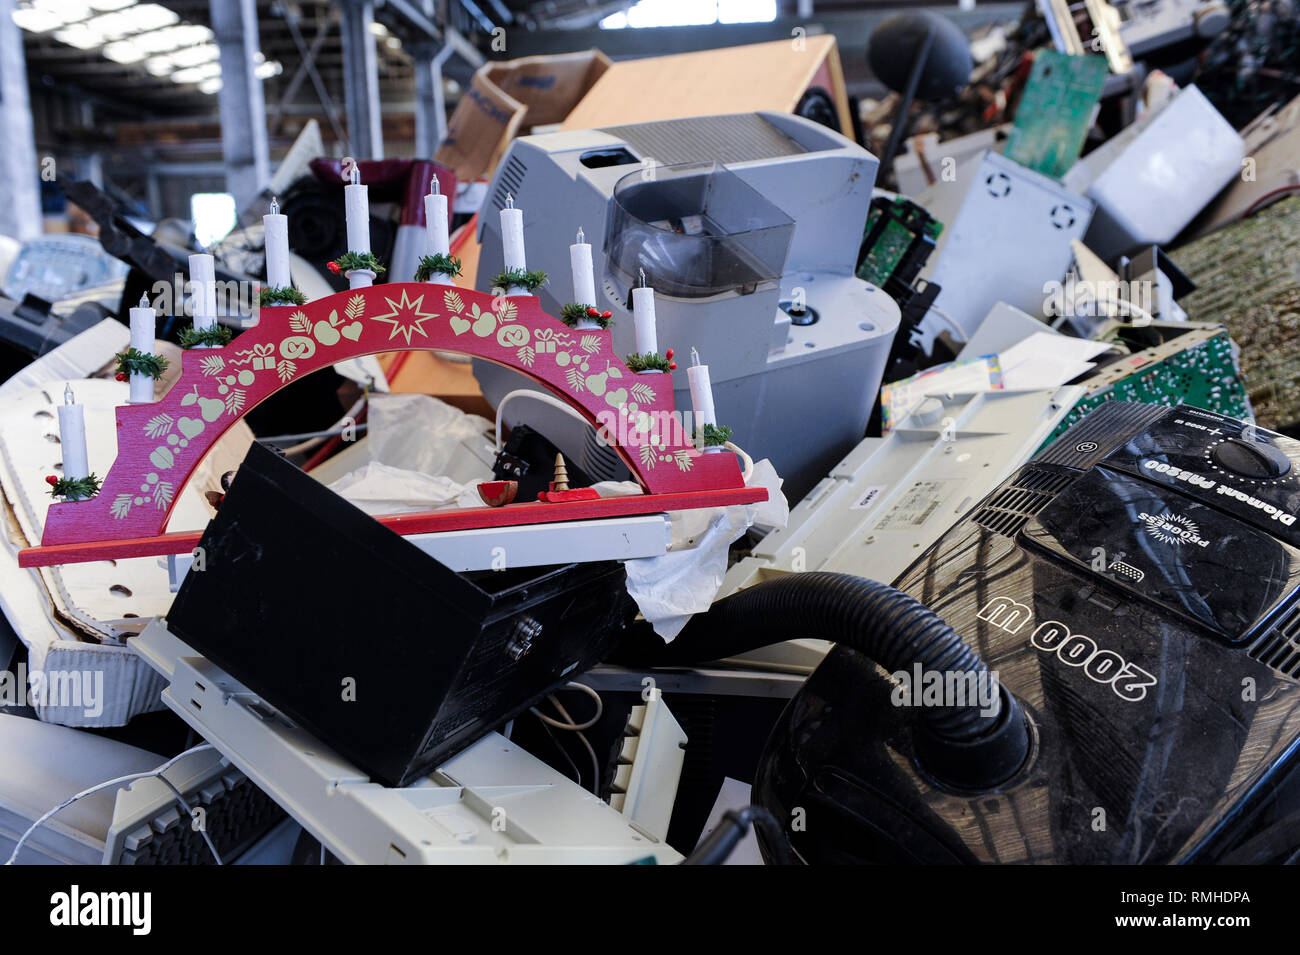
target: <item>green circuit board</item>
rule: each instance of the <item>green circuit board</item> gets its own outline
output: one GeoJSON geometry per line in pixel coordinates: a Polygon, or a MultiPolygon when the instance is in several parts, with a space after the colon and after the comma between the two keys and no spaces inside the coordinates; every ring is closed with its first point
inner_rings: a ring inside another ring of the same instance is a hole
{"type": "Polygon", "coordinates": [[[1186,404],[1240,419],[1253,420],[1251,406],[1229,336],[1221,326],[1193,326],[1193,330],[1163,344],[1125,357],[1101,370],[1087,384],[1089,391],[1062,420],[1044,443],[1043,448],[1093,410],[1108,401],[1121,401],[1170,406],[1186,404]]]}
{"type": "Polygon", "coordinates": [[[1073,165],[1081,153],[1108,70],[1106,57],[1094,55],[1074,56],[1052,50],[1040,50],[1036,55],[1005,146],[1004,155],[1026,167],[1058,179],[1073,165]]]}
{"type": "Polygon", "coordinates": [[[891,201],[875,200],[871,205],[864,230],[864,243],[870,239],[874,229],[880,232],[877,241],[861,250],[859,263],[856,270],[857,278],[884,289],[891,278],[897,274],[902,282],[910,284],[914,276],[908,273],[919,271],[924,264],[925,255],[918,255],[913,245],[919,237],[931,250],[943,227],[918,206],[905,198],[899,198],[891,201]]]}

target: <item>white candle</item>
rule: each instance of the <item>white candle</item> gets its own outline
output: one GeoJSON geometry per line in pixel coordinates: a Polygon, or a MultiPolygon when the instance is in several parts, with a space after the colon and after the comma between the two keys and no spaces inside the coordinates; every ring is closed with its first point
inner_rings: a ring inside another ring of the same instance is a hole
{"type": "Polygon", "coordinates": [[[346,224],[348,251],[359,253],[370,253],[368,190],[365,185],[360,184],[357,164],[353,162],[351,172],[351,182],[344,187],[346,224]]]}
{"type": "Polygon", "coordinates": [[[190,282],[193,299],[193,326],[197,332],[215,327],[217,322],[216,311],[215,261],[212,255],[203,252],[189,255],[190,282]]]}
{"type": "Polygon", "coordinates": [[[506,207],[500,211],[500,216],[504,270],[509,271],[517,270],[526,271],[526,263],[523,234],[523,211],[514,207],[513,197],[507,194],[506,207]]]}
{"type": "Polygon", "coordinates": [[[636,348],[636,354],[658,354],[654,290],[645,285],[645,274],[643,269],[639,269],[641,286],[633,289],[632,293],[636,348]]]}
{"type": "Polygon", "coordinates": [[[687,371],[688,382],[694,415],[696,432],[706,424],[717,425],[708,366],[701,363],[696,349],[691,348],[691,364],[687,371]]]}
{"type": "Polygon", "coordinates": [[[289,262],[288,227],[287,217],[279,212],[278,200],[273,199],[270,208],[270,213],[264,216],[265,246],[267,281],[270,288],[288,288],[291,284],[289,262]]]}
{"type": "Polygon", "coordinates": [[[449,235],[448,202],[447,196],[441,194],[439,183],[436,177],[432,181],[430,193],[424,197],[424,203],[426,218],[426,229],[430,255],[449,255],[449,235]]]}
{"type": "Polygon", "coordinates": [[[586,242],[583,230],[579,228],[575,243],[570,246],[571,267],[573,280],[574,302],[591,307],[597,306],[595,286],[592,247],[586,242]]]}
{"type": "MultiPolygon", "coordinates": [[[[139,306],[129,309],[130,333],[130,348],[144,354],[151,356],[155,354],[155,314],[153,309],[148,303],[147,295],[142,294],[139,306]]],[[[132,372],[129,377],[130,385],[130,403],[148,403],[154,400],[154,377],[146,373],[132,372]]]]}
{"type": "MultiPolygon", "coordinates": [[[[436,176],[432,180],[430,193],[423,198],[426,217],[426,232],[430,255],[449,255],[449,230],[448,201],[446,196],[441,194],[439,182],[436,176]]],[[[430,281],[439,284],[453,284],[451,276],[441,273],[435,273],[430,277],[430,281]]]]}
{"type": "MultiPolygon", "coordinates": [[[[79,480],[89,476],[84,419],[84,407],[75,403],[75,398],[69,384],[65,386],[64,404],[58,407],[63,476],[66,480],[79,480]]],[[[69,500],[75,499],[70,495],[69,500]]]]}

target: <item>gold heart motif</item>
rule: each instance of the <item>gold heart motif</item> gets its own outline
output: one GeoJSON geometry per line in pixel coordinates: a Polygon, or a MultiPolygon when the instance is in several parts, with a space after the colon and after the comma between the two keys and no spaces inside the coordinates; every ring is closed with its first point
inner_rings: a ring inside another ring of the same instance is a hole
{"type": "Polygon", "coordinates": [[[193,439],[204,430],[205,424],[203,420],[185,417],[181,417],[177,422],[177,428],[180,433],[188,439],[193,439]]]}
{"type": "Polygon", "coordinates": [[[341,333],[343,337],[347,338],[351,341],[356,342],[359,338],[363,329],[362,323],[357,321],[349,325],[342,328],[341,333]]]}
{"type": "Polygon", "coordinates": [[[454,315],[450,320],[450,325],[454,333],[458,336],[463,334],[469,330],[471,326],[471,321],[454,315]]]}

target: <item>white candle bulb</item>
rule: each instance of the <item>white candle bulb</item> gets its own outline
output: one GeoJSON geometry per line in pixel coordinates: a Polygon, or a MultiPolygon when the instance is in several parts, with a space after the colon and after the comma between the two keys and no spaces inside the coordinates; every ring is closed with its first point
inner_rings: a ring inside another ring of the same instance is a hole
{"type": "Polygon", "coordinates": [[[597,305],[592,250],[591,245],[586,242],[583,230],[579,227],[575,243],[570,247],[573,282],[574,302],[593,307],[597,305]]]}
{"type": "Polygon", "coordinates": [[[527,271],[523,233],[523,211],[515,208],[512,195],[507,194],[506,207],[500,211],[500,221],[502,236],[502,247],[504,267],[505,271],[527,271]]]}
{"type": "Polygon", "coordinates": [[[215,270],[215,261],[212,255],[203,252],[189,255],[190,281],[193,300],[193,325],[196,331],[213,328],[217,324],[215,270]]]}
{"type": "Polygon", "coordinates": [[[84,419],[84,407],[75,403],[75,398],[69,383],[65,388],[64,397],[64,404],[58,407],[63,475],[66,480],[80,480],[89,476],[84,419]]]}
{"type": "Polygon", "coordinates": [[[636,348],[636,354],[658,354],[654,290],[646,286],[644,269],[639,269],[640,287],[634,288],[632,293],[636,348]]]}
{"type": "Polygon", "coordinates": [[[273,197],[269,214],[264,216],[265,248],[267,279],[270,288],[285,288],[291,285],[289,264],[288,217],[279,212],[278,200],[273,197]]]}
{"type": "Polygon", "coordinates": [[[357,164],[353,162],[351,172],[351,182],[344,187],[345,199],[345,213],[348,251],[365,254],[371,252],[369,225],[368,187],[360,184],[357,164]]]}
{"type": "MultiPolygon", "coordinates": [[[[143,354],[151,356],[155,355],[155,314],[153,309],[148,303],[147,295],[142,294],[139,306],[129,309],[130,337],[130,348],[143,354]]],[[[132,372],[129,377],[130,387],[129,400],[131,404],[152,402],[154,398],[154,380],[152,375],[140,372],[132,372]]]]}
{"type": "MultiPolygon", "coordinates": [[[[434,177],[431,186],[431,192],[423,198],[426,217],[426,232],[430,255],[449,255],[448,197],[440,193],[438,178],[434,177]]],[[[432,278],[433,281],[450,284],[450,277],[437,272],[432,278]]]]}
{"type": "Polygon", "coordinates": [[[687,371],[688,383],[695,420],[696,432],[706,424],[717,425],[708,366],[700,363],[698,352],[692,346],[691,353],[691,364],[687,371]]]}

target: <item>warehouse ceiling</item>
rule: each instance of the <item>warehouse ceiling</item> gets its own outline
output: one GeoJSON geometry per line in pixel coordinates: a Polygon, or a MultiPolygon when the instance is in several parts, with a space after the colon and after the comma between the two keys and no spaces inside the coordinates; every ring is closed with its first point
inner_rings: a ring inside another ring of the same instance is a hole
{"type": "MultiPolygon", "coordinates": [[[[208,0],[16,0],[32,86],[62,93],[90,107],[98,118],[195,118],[216,116],[220,79],[210,27],[208,0]]],[[[633,0],[378,0],[375,9],[381,95],[386,111],[409,109],[414,81],[408,45],[421,39],[401,15],[403,6],[433,12],[430,21],[449,26],[491,56],[490,41],[494,29],[537,31],[593,29],[603,18],[628,10],[633,0]]],[[[320,116],[323,107],[315,76],[305,73],[294,80],[305,60],[314,65],[327,101],[341,114],[344,99],[338,5],[327,0],[257,0],[262,75],[269,115],[301,113],[320,116]]],[[[743,9],[761,9],[766,2],[781,17],[796,15],[798,0],[645,0],[671,15],[676,6],[694,12],[715,2],[721,22],[743,9]]],[[[819,1],[812,5],[818,14],[886,6],[883,2],[819,1]]],[[[445,76],[464,84],[473,65],[456,56],[445,66],[445,76]]]]}

